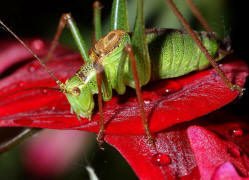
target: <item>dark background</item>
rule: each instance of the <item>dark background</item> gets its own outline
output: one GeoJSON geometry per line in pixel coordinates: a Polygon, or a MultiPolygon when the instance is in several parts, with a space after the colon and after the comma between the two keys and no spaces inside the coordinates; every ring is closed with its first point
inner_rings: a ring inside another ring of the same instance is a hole
{"type": "MultiPolygon", "coordinates": [[[[92,21],[92,6],[93,0],[82,0],[60,1],[50,1],[46,0],[40,1],[27,1],[9,0],[7,1],[2,1],[0,7],[0,18],[12,28],[15,32],[24,37],[31,37],[29,36],[52,38],[53,34],[55,31],[61,14],[67,12],[71,12],[81,28],[82,33],[91,29],[92,21]]],[[[248,55],[247,52],[248,34],[247,21],[248,23],[247,4],[243,1],[227,0],[223,3],[225,8],[219,12],[215,12],[214,16],[216,16],[216,22],[209,22],[214,29],[218,26],[224,29],[225,33],[231,37],[232,46],[236,54],[247,59],[248,55]],[[226,21],[225,23],[230,25],[224,25],[222,21],[226,21]],[[228,27],[221,27],[226,26],[228,27]]],[[[111,0],[106,0],[102,2],[103,6],[102,13],[102,19],[105,20],[109,15],[111,7],[111,0]]],[[[210,0],[210,7],[200,7],[204,14],[213,11],[209,8],[211,7],[215,8],[217,2],[221,1],[223,0],[210,0]]],[[[147,18],[147,27],[152,27],[151,22],[155,16],[147,18]]],[[[177,0],[175,0],[177,5],[181,6],[184,2],[177,0]]],[[[6,33],[0,32],[0,37],[6,37],[6,33]]],[[[190,23],[195,24],[194,20],[190,19],[190,23]]],[[[209,17],[205,16],[208,20],[209,17]]],[[[164,0],[157,0],[160,1],[164,0]]]]}

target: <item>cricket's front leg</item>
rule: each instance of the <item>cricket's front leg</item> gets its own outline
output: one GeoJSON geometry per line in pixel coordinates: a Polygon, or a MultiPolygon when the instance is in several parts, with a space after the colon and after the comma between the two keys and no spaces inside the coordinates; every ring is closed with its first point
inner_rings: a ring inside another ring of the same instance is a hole
{"type": "Polygon", "coordinates": [[[87,62],[89,61],[88,54],[85,41],[83,40],[81,36],[78,28],[71,14],[69,13],[64,13],[66,14],[62,14],[62,15],[59,22],[56,33],[53,40],[49,51],[47,55],[44,59],[44,61],[48,61],[50,60],[57,45],[63,29],[64,29],[66,25],[68,25],[75,41],[80,52],[82,56],[84,61],[87,62]]]}
{"type": "Polygon", "coordinates": [[[98,92],[98,98],[99,116],[100,120],[99,121],[99,131],[97,135],[97,139],[100,149],[105,149],[101,146],[104,142],[103,138],[104,136],[104,132],[105,128],[103,114],[103,99],[106,101],[110,100],[112,96],[112,89],[110,84],[105,73],[104,68],[100,63],[96,61],[95,63],[96,75],[97,84],[98,92]]]}

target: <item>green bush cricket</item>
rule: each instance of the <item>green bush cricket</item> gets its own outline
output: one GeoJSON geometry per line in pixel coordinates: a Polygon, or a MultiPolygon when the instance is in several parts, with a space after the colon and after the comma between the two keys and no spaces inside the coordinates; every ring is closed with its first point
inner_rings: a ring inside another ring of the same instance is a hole
{"type": "Polygon", "coordinates": [[[192,30],[171,0],[166,0],[169,5],[189,33],[177,30],[163,29],[156,29],[146,30],[144,25],[143,4],[143,0],[137,0],[137,11],[136,20],[133,32],[131,34],[129,30],[126,0],[114,0],[111,15],[111,23],[110,32],[106,35],[102,37],[101,24],[101,6],[99,2],[94,2],[94,34],[92,40],[92,46],[88,54],[85,42],[81,35],[71,14],[62,14],[50,51],[43,61],[24,44],[1,20],[0,23],[26,47],[56,81],[59,87],[59,91],[65,94],[70,104],[73,111],[79,119],[83,117],[91,118],[94,105],[93,95],[98,93],[98,101],[100,117],[100,128],[97,139],[101,146],[104,132],[104,122],[102,112],[102,100],[107,101],[112,98],[112,89],[115,89],[120,96],[126,92],[126,85],[136,89],[137,96],[141,112],[142,123],[149,141],[155,149],[153,138],[148,128],[148,124],[143,105],[143,100],[140,87],[151,81],[181,76],[193,71],[205,69],[211,64],[216,70],[223,80],[227,87],[233,90],[238,90],[242,95],[243,89],[238,86],[231,83],[220,69],[215,61],[221,60],[230,50],[221,47],[222,44],[202,17],[191,1],[187,0],[191,8],[205,28],[208,32],[197,33],[192,30]],[[60,82],[46,66],[44,61],[49,60],[58,42],[61,32],[67,24],[75,41],[84,61],[84,65],[77,71],[75,75],[64,83],[60,82]]]}

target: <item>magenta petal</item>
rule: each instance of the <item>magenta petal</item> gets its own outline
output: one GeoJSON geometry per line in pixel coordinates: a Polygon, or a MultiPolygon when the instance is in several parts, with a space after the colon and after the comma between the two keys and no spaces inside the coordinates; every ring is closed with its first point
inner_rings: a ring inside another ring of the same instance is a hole
{"type": "Polygon", "coordinates": [[[248,176],[249,172],[249,169],[247,168],[249,161],[248,157],[244,153],[239,147],[231,142],[227,141],[221,139],[213,133],[201,127],[196,126],[192,126],[188,128],[187,133],[192,150],[195,156],[196,162],[199,169],[200,174],[201,178],[205,180],[209,180],[217,168],[226,162],[230,162],[234,164],[234,165],[239,171],[243,176],[248,176]]]}
{"type": "Polygon", "coordinates": [[[63,131],[53,130],[44,130],[34,137],[29,140],[25,145],[23,157],[23,162],[25,166],[31,174],[37,177],[49,177],[65,173],[79,157],[81,155],[82,151],[86,149],[88,142],[88,134],[83,132],[77,131],[68,130],[63,131]]]}
{"type": "Polygon", "coordinates": [[[249,180],[249,178],[243,178],[239,176],[234,167],[230,162],[226,162],[228,163],[225,163],[219,167],[220,168],[216,170],[213,177],[212,176],[212,180],[249,180]]]}

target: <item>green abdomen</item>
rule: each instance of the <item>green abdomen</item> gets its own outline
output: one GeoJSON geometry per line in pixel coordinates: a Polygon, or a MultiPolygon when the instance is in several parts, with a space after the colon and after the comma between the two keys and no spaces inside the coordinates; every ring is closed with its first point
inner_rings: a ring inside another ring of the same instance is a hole
{"type": "MultiPolygon", "coordinates": [[[[165,32],[159,35],[150,35],[149,51],[150,54],[152,75],[151,80],[163,79],[167,78],[171,78],[180,76],[196,70],[201,70],[206,68],[209,66],[209,62],[196,44],[189,35],[180,31],[166,30],[165,32]]],[[[221,59],[221,57],[215,58],[219,46],[217,42],[214,38],[210,38],[206,32],[198,33],[201,41],[210,53],[216,60],[221,59]]]]}

